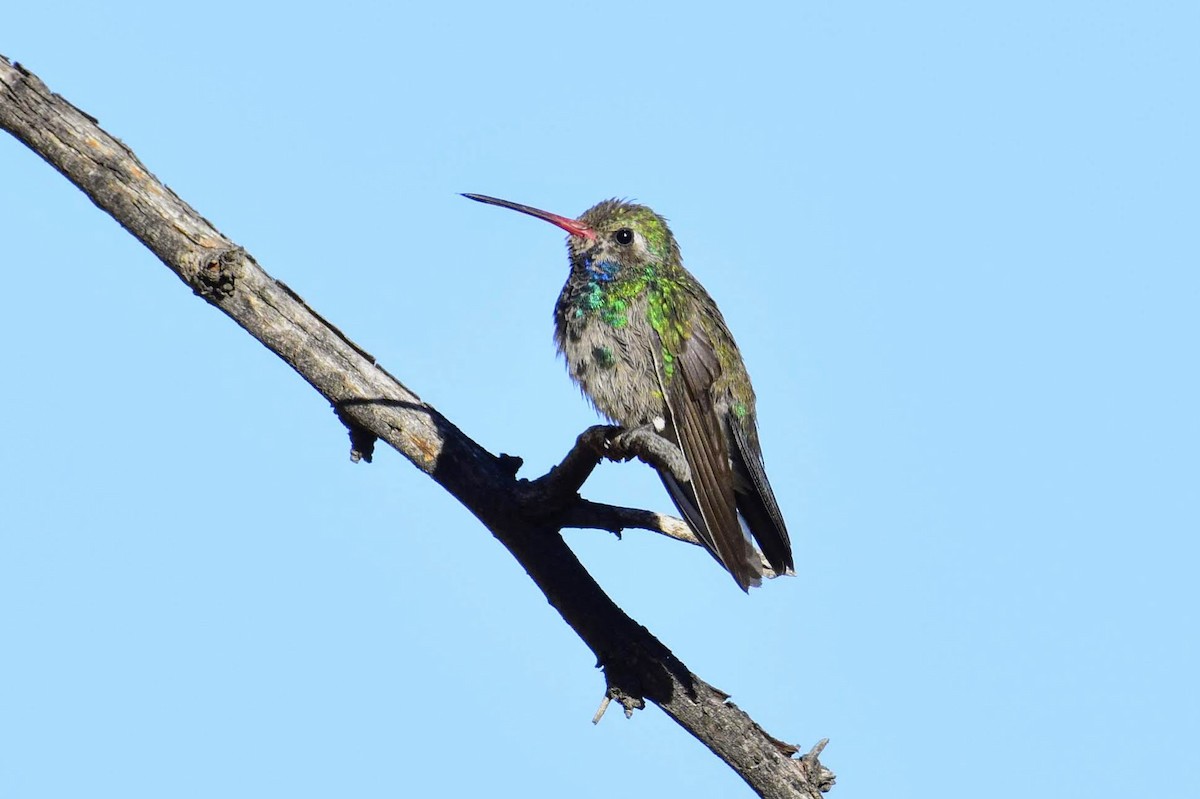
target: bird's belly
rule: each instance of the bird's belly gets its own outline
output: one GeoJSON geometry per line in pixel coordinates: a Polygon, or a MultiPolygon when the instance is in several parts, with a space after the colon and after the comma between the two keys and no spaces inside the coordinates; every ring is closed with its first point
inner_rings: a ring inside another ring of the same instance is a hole
{"type": "Polygon", "coordinates": [[[616,328],[600,322],[570,327],[560,339],[560,348],[566,360],[569,373],[597,409],[615,423],[629,427],[644,424],[664,415],[665,409],[657,368],[649,338],[627,328],[616,328]]]}

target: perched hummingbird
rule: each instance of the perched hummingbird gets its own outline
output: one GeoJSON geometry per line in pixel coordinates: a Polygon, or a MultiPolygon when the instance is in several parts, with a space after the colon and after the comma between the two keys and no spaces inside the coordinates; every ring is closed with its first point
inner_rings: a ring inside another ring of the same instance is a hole
{"type": "Polygon", "coordinates": [[[690,481],[659,467],[659,475],[676,506],[709,552],[729,571],[742,590],[762,582],[761,561],[751,535],[777,575],[790,571],[795,565],[785,524],[764,470],[755,417],[755,395],[736,344],[712,298],[682,264],[680,250],[664,219],[645,206],[617,200],[602,201],[575,220],[513,202],[477,194],[464,194],[469,199],[518,211],[554,224],[569,233],[570,272],[555,307],[555,340],[572,378],[601,413],[628,430],[653,431],[678,446],[687,462],[690,481]]]}

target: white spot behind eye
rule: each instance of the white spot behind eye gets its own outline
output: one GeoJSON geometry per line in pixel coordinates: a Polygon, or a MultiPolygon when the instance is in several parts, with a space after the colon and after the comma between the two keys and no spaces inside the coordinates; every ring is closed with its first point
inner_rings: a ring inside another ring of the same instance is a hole
{"type": "Polygon", "coordinates": [[[640,253],[647,254],[649,253],[648,247],[645,238],[638,232],[635,236],[634,246],[640,253]]]}
{"type": "Polygon", "coordinates": [[[661,432],[665,429],[666,425],[665,419],[661,416],[657,416],[653,418],[652,423],[654,427],[657,432],[661,432]]]}

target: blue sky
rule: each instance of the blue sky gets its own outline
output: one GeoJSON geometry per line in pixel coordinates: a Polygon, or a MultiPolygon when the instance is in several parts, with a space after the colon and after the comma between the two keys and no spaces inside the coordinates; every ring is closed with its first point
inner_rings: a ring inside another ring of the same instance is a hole
{"type": "MultiPolygon", "coordinates": [[[[202,8],[144,3],[17,5],[5,12],[0,53],[19,61],[129,144],[161,179],[486,448],[524,456],[529,477],[546,470],[595,417],[554,358],[550,313],[567,268],[559,231],[456,196],[474,190],[574,215],[606,196],[638,198],[670,218],[688,264],[719,302],[755,377],[766,462],[796,544],[799,574],[744,597],[705,554],[642,533],[567,532],[573,547],[622,606],[778,737],[805,745],[831,737],[824,759],[840,776],[833,796],[1006,797],[1015,783],[1049,796],[1200,795],[1200,675],[1198,275],[1200,11],[1194,3],[750,3],[704,12],[692,4],[291,5],[285,9],[216,1],[202,8]]],[[[604,685],[590,655],[497,542],[443,492],[391,451],[353,466],[344,433],[326,404],[284,365],[189,292],[113,221],[15,140],[0,138],[0,237],[6,277],[0,311],[6,377],[0,403],[0,795],[8,797],[612,796],[748,796],[740,780],[655,709],[590,724],[604,685]]],[[[593,499],[669,510],[653,472],[633,464],[603,466],[584,490],[593,499]]]]}

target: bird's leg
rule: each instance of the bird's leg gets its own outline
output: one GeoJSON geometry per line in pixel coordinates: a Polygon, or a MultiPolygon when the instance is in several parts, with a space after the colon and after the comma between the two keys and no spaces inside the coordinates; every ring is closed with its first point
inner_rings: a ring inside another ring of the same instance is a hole
{"type": "Polygon", "coordinates": [[[622,430],[607,440],[608,450],[605,455],[610,458],[626,460],[636,457],[656,468],[667,471],[680,483],[686,483],[691,481],[690,467],[681,449],[672,442],[659,434],[661,427],[656,420],[646,424],[622,430]]]}

